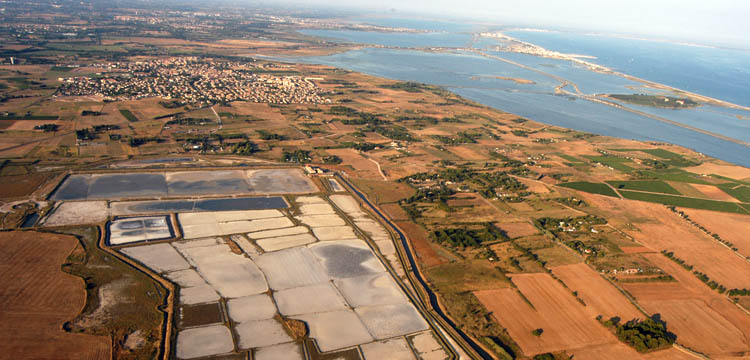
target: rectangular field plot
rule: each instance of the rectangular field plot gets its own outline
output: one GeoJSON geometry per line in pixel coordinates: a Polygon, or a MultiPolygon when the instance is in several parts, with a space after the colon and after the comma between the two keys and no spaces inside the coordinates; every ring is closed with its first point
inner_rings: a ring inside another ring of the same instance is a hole
{"type": "Polygon", "coordinates": [[[297,234],[299,235],[294,235],[270,238],[263,239],[257,240],[257,244],[266,252],[275,251],[297,246],[309,244],[318,241],[312,235],[308,234],[297,234]]]}
{"type": "Polygon", "coordinates": [[[174,237],[170,219],[168,216],[157,216],[155,217],[147,217],[125,218],[117,219],[111,222],[108,226],[108,243],[111,245],[121,245],[144,241],[164,239],[168,239],[174,237]]]}
{"type": "Polygon", "coordinates": [[[318,261],[312,253],[307,247],[296,247],[275,252],[263,254],[257,259],[257,263],[266,276],[270,287],[276,291],[291,288],[315,284],[327,281],[328,277],[318,261]]]}
{"type": "Polygon", "coordinates": [[[277,313],[276,306],[270,296],[266,294],[259,294],[250,296],[231,299],[227,301],[227,305],[229,316],[234,322],[241,323],[251,321],[265,320],[272,319],[277,313]]]}
{"type": "Polygon", "coordinates": [[[366,360],[382,359],[405,360],[414,360],[415,357],[408,344],[405,339],[401,338],[382,341],[366,344],[361,346],[362,352],[366,360]]]}
{"type": "Polygon", "coordinates": [[[272,230],[260,231],[246,234],[251,239],[257,239],[272,238],[282,236],[296,235],[300,234],[304,234],[309,232],[307,228],[303,226],[297,226],[295,227],[278,229],[276,230],[272,230]]]}
{"type": "Polygon", "coordinates": [[[268,230],[293,227],[294,223],[277,210],[253,210],[249,211],[236,211],[216,212],[194,213],[181,213],[177,215],[183,231],[183,237],[187,239],[192,239],[212,236],[236,234],[268,230]]]}
{"type": "Polygon", "coordinates": [[[120,251],[130,257],[140,262],[146,266],[160,273],[189,269],[190,265],[170,244],[154,244],[121,249],[120,251]]]}
{"type": "Polygon", "coordinates": [[[215,289],[225,298],[232,298],[258,294],[268,290],[264,275],[253,261],[241,255],[233,254],[227,244],[219,245],[187,248],[179,250],[196,268],[199,274],[215,289]]]}
{"type": "Polygon", "coordinates": [[[310,336],[315,339],[322,352],[332,351],[370,342],[374,340],[363,323],[353,311],[349,310],[336,311],[301,315],[293,317],[307,323],[310,332],[310,336]]]}
{"type": "Polygon", "coordinates": [[[385,268],[364,241],[358,240],[352,241],[333,241],[316,243],[309,246],[322,265],[330,278],[339,279],[379,273],[385,272],[385,268]]]}
{"type": "Polygon", "coordinates": [[[221,308],[219,303],[209,303],[205,304],[182,306],[179,312],[179,328],[185,328],[219,324],[223,322],[223,317],[221,308]]]}
{"type": "Polygon", "coordinates": [[[242,349],[248,349],[269,346],[294,341],[287,333],[280,322],[275,319],[269,319],[267,320],[261,320],[244,322],[235,326],[235,330],[239,338],[238,348],[242,349]]]}
{"type": "Polygon", "coordinates": [[[189,359],[231,353],[234,348],[231,332],[225,325],[214,325],[203,327],[193,328],[180,331],[177,335],[177,342],[176,347],[177,357],[181,359],[189,359]]]}
{"type": "Polygon", "coordinates": [[[344,192],[345,190],[340,184],[337,180],[333,179],[328,179],[328,183],[333,191],[334,192],[344,192]]]}
{"type": "Polygon", "coordinates": [[[277,360],[281,359],[288,360],[304,360],[305,358],[300,345],[293,343],[287,343],[265,347],[261,347],[255,351],[253,359],[258,360],[277,360]]]}
{"type": "Polygon", "coordinates": [[[329,282],[324,283],[284,290],[279,291],[274,293],[274,298],[281,314],[286,316],[341,310],[346,310],[347,306],[343,298],[335,287],[329,282]]]}
{"type": "Polygon", "coordinates": [[[213,199],[189,200],[140,201],[129,201],[112,203],[110,207],[113,215],[127,215],[140,214],[163,213],[201,212],[214,211],[235,211],[250,210],[281,209],[289,207],[282,197],[274,197],[223,198],[213,199]]]}
{"type": "Polygon", "coordinates": [[[90,201],[86,202],[81,201],[77,202],[64,202],[53,211],[45,221],[43,225],[47,227],[91,224],[97,224],[105,221],[109,215],[109,210],[105,201],[90,201]]]}
{"type": "Polygon", "coordinates": [[[194,171],[178,172],[142,172],[107,174],[79,174],[68,176],[50,198],[52,200],[79,200],[131,198],[206,195],[255,194],[284,194],[317,192],[318,188],[298,169],[261,169],[257,170],[194,171]]]}
{"type": "Polygon", "coordinates": [[[373,336],[379,340],[390,338],[397,336],[409,334],[429,329],[427,323],[412,305],[408,303],[399,304],[361,307],[355,309],[355,311],[373,336]]]}
{"type": "Polygon", "coordinates": [[[474,293],[480,301],[493,315],[502,326],[506,328],[511,336],[518,344],[525,355],[532,356],[537,354],[606,343],[616,341],[613,335],[595,320],[596,314],[578,302],[568,290],[546,273],[534,274],[513,275],[512,280],[519,290],[510,288],[504,289],[478,291],[474,293]],[[543,329],[541,336],[532,335],[532,330],[543,329]],[[520,291],[528,301],[524,300],[516,291],[520,291]]]}

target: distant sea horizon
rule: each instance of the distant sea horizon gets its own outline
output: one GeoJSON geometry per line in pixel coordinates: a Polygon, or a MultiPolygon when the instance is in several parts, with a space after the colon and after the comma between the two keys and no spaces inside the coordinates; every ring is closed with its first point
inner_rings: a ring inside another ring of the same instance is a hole
{"type": "MultiPolygon", "coordinates": [[[[296,60],[340,67],[376,76],[407,81],[415,81],[441,86],[476,102],[547,124],[619,138],[673,143],[728,162],[750,167],[750,147],[739,142],[750,143],[750,112],[705,104],[696,108],[673,110],[626,104],[621,104],[650,116],[645,116],[575,97],[558,94],[561,78],[576,84],[585,95],[645,92],[662,95],[664,91],[645,88],[643,84],[614,75],[594,72],[569,61],[493,50],[499,43],[489,38],[472,39],[471,33],[492,27],[436,21],[419,20],[413,23],[404,19],[367,19],[367,23],[384,26],[421,29],[429,32],[409,33],[370,32],[347,30],[302,30],[304,34],[352,43],[381,45],[326,56],[304,57],[296,60]],[[464,50],[435,52],[419,50],[434,47],[463,48],[470,45],[491,57],[464,50]],[[528,79],[534,83],[522,84],[506,81],[502,77],[528,79]],[[495,56],[522,64],[524,68],[490,58],[495,56]],[[722,137],[734,138],[737,142],[729,141],[722,137]]],[[[503,33],[512,37],[555,51],[597,57],[586,60],[638,78],[744,106],[750,106],[750,51],[710,48],[590,34],[512,30],[503,33]]]]}

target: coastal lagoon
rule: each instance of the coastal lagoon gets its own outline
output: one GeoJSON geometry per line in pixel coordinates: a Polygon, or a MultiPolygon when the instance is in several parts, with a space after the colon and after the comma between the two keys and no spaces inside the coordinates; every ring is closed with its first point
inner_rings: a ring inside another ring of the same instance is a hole
{"type": "MultiPolygon", "coordinates": [[[[494,46],[491,38],[477,41],[472,49],[458,47],[441,51],[425,51],[424,48],[444,46],[445,42],[435,41],[434,33],[410,33],[410,41],[416,49],[370,47],[327,56],[299,58],[294,60],[334,66],[381,77],[407,81],[415,81],[442,86],[468,99],[544,123],[609,136],[647,141],[670,142],[735,164],[750,166],[750,147],[737,142],[750,142],[750,112],[709,105],[688,109],[668,109],[644,107],[621,103],[629,108],[648,114],[653,117],[645,116],[556,91],[563,81],[576,84],[582,95],[588,96],[613,93],[664,93],[651,89],[645,89],[642,84],[616,75],[594,72],[581,65],[564,60],[544,58],[523,54],[492,51],[494,46]],[[525,79],[534,83],[521,83],[501,78],[525,79]],[[670,121],[686,125],[669,124],[670,121]],[[734,142],[721,137],[733,138],[734,142]]],[[[397,33],[349,31],[337,35],[337,30],[327,30],[324,34],[312,29],[304,33],[366,44],[395,44],[389,37],[402,35],[397,33]]],[[[681,86],[687,90],[730,101],[734,99],[699,91],[695,86],[681,86]]],[[[648,80],[659,81],[659,79],[638,73],[632,73],[648,80]]],[[[570,86],[564,86],[564,90],[572,94],[576,91],[570,86]]],[[[591,60],[607,67],[608,63],[591,60]]],[[[678,83],[666,82],[667,84],[680,87],[678,83]]],[[[626,69],[615,69],[630,74],[626,69]]],[[[569,51],[581,54],[586,51],[569,51]]],[[[748,89],[741,94],[750,93],[748,89]]]]}

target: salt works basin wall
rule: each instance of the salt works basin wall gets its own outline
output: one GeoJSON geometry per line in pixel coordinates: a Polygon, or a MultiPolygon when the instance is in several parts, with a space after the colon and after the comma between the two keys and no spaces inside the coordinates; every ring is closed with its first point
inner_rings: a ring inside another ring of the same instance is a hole
{"type": "Polygon", "coordinates": [[[298,169],[260,169],[256,170],[183,171],[179,172],[143,172],[107,174],[77,174],[67,177],[55,192],[50,196],[50,200],[76,200],[115,199],[145,197],[157,197],[211,195],[256,194],[283,194],[316,192],[318,188],[298,169]]]}

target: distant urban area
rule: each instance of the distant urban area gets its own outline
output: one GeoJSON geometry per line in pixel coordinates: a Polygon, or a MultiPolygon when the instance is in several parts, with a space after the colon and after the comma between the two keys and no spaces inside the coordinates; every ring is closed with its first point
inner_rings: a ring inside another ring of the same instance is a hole
{"type": "Polygon", "coordinates": [[[205,105],[235,101],[243,101],[282,104],[298,103],[313,104],[321,104],[331,102],[320,95],[321,89],[314,84],[311,79],[298,76],[282,76],[262,74],[275,71],[247,63],[220,61],[208,58],[186,57],[177,57],[141,62],[120,62],[92,65],[103,70],[95,76],[87,76],[64,78],[57,95],[70,96],[85,96],[96,95],[103,96],[105,101],[124,100],[133,100],[151,97],[160,97],[166,99],[174,99],[174,105],[198,104],[205,105]]]}

